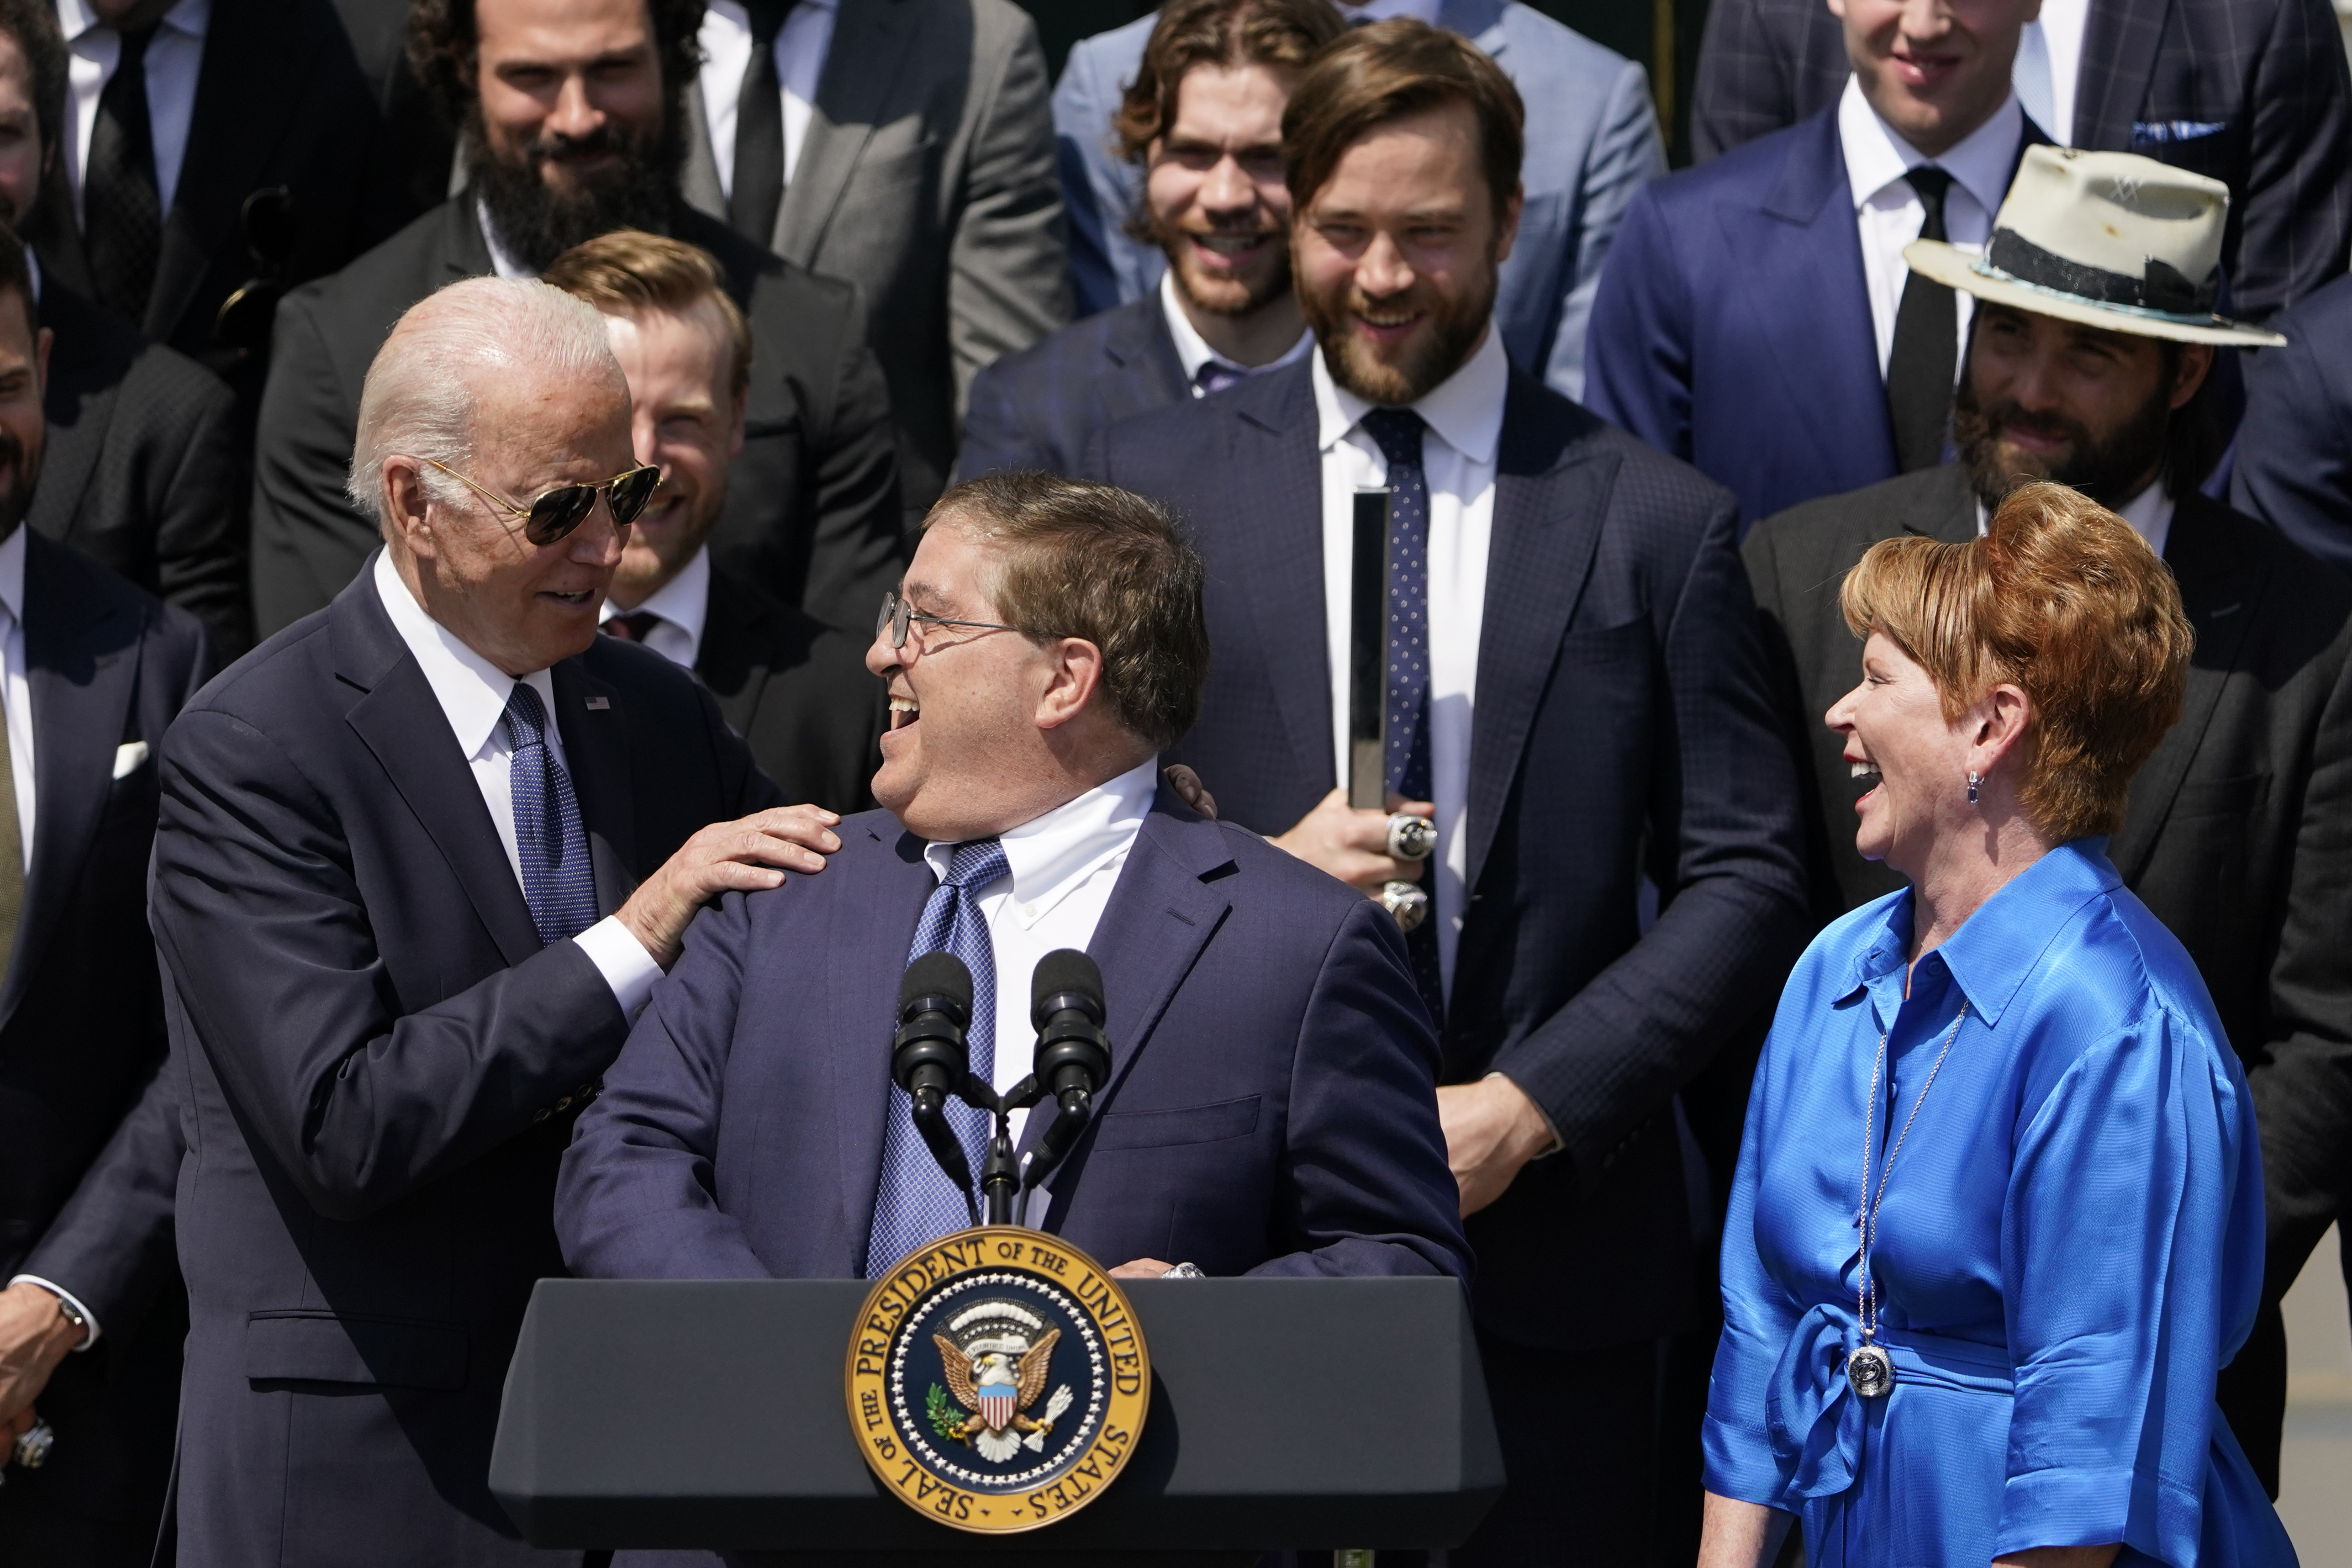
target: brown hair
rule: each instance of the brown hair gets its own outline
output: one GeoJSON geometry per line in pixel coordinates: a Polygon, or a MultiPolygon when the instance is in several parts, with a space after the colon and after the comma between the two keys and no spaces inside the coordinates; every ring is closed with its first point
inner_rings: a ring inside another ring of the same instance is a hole
{"type": "Polygon", "coordinates": [[[1161,9],[1144,48],[1135,80],[1128,87],[1111,122],[1123,157],[1139,163],[1175,121],[1180,84],[1188,72],[1200,64],[1234,68],[1255,64],[1301,71],[1320,48],[1345,31],[1345,24],[1330,0],[1171,0],[1161,9]]]}
{"type": "MultiPolygon", "coordinates": [[[[15,40],[26,59],[38,138],[45,157],[44,180],[63,178],[62,172],[45,160],[58,144],[68,95],[69,53],[50,0],[0,0],[0,31],[15,40]]],[[[16,215],[19,225],[28,220],[30,214],[16,215]]]]}
{"type": "Polygon", "coordinates": [[[602,314],[632,315],[653,309],[684,316],[706,301],[714,302],[725,326],[731,351],[730,392],[740,401],[748,386],[753,344],[746,318],[728,291],[724,273],[708,251],[684,242],[635,229],[620,229],[599,236],[562,253],[541,275],[541,280],[595,306],[602,314]]]}
{"type": "MultiPolygon", "coordinates": [[[[408,13],[405,43],[407,57],[431,100],[451,125],[466,125],[478,96],[476,77],[478,41],[476,0],[415,0],[408,13]]],[[[706,8],[705,0],[646,0],[668,108],[673,113],[687,85],[697,79],[701,58],[698,33],[706,8]]]]}
{"type": "Polygon", "coordinates": [[[1470,105],[1478,126],[1482,168],[1498,215],[1520,184],[1525,114],[1522,100],[1507,76],[1476,46],[1451,32],[1411,18],[1395,18],[1352,30],[1314,59],[1294,90],[1283,118],[1286,183],[1297,208],[1303,213],[1349,146],[1372,131],[1391,121],[1457,102],[1470,105]]]}
{"type": "Polygon", "coordinates": [[[2021,802],[2028,819],[2055,843],[2120,828],[2130,780],[2180,713],[2193,636],[2169,569],[2128,523],[2068,487],[2045,482],[2024,485],[2004,499],[1982,537],[1961,544],[1913,536],[1882,541],[1869,550],[1843,583],[1839,603],[1854,635],[1883,632],[1929,673],[1948,718],[1956,719],[1994,685],[2011,682],[2025,691],[2032,709],[2021,802]]]}
{"type": "Polygon", "coordinates": [[[1033,471],[1012,471],[968,480],[946,491],[927,515],[925,529],[950,521],[999,546],[1003,552],[992,595],[997,614],[1014,629],[1039,642],[1071,637],[1093,643],[1102,655],[1104,692],[1123,726],[1163,751],[1179,741],[1195,721],[1210,662],[1202,598],[1205,571],[1201,556],[1160,504],[1121,489],[1033,471]]]}

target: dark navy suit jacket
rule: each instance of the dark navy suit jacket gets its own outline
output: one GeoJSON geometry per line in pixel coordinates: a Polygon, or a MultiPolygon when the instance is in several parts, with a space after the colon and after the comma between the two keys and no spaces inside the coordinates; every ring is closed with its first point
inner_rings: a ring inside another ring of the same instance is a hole
{"type": "MultiPolygon", "coordinates": [[[[1692,1228],[1672,1110],[1674,1096],[1741,1025],[1769,1007],[1805,935],[1798,795],[1764,676],[1753,604],[1734,544],[1731,497],[1514,369],[1500,437],[1469,773],[1466,915],[1442,1041],[1447,1083],[1505,1071],[1549,1113],[1566,1151],[1527,1167],[1501,1201],[1469,1219],[1481,1325],[1525,1344],[1590,1349],[1666,1333],[1689,1298],[1692,1228]],[[1664,907],[1645,934],[1636,907],[1645,872],[1664,907]]],[[[1199,723],[1172,755],[1198,769],[1226,818],[1264,833],[1287,829],[1335,785],[1324,597],[1320,476],[1310,363],[1300,363],[1202,400],[1116,426],[1089,464],[1091,475],[1165,500],[1188,521],[1208,563],[1206,605],[1214,659],[1199,723]]]]}
{"type": "MultiPolygon", "coordinates": [[[[578,1101],[619,1050],[628,1026],[605,980],[573,942],[541,947],[520,888],[441,708],[363,571],[331,604],[271,638],[201,692],[167,737],[152,905],[187,1157],[178,1181],[178,1244],[191,1306],[178,1483],[182,1564],[295,1564],[368,1559],[468,1565],[545,1560],[518,1541],[486,1481],[505,1367],[534,1280],[562,1270],[550,1216],[556,1169],[578,1101]]],[[[609,911],[701,826],[782,802],[693,678],[644,647],[604,638],[552,668],[554,706],[587,834],[600,911],[609,911]]]]}
{"type": "Polygon", "coordinates": [[[2310,553],[2343,571],[2352,572],[2352,279],[2339,278],[2270,323],[2290,341],[2252,357],[2245,374],[2246,415],[2239,429],[2230,499],[2232,507],[2271,524],[2310,553]]]}
{"type": "Polygon", "coordinates": [[[145,918],[147,868],[156,815],[158,758],[168,726],[208,671],[205,638],[195,620],[26,526],[24,629],[37,775],[35,835],[13,952],[0,985],[0,1280],[25,1270],[68,1289],[99,1318],[101,1340],[62,1363],[37,1403],[61,1438],[50,1463],[37,1471],[10,1470],[8,1497],[0,1497],[0,1557],[7,1556],[9,1496],[38,1489],[68,1513],[134,1530],[152,1523],[161,1507],[176,1403],[179,1310],[167,1248],[128,1248],[122,1267],[95,1266],[85,1246],[103,1252],[110,1224],[84,1225],[82,1199],[68,1203],[164,1058],[160,988],[145,918]]]}
{"type": "Polygon", "coordinates": [[[1119,418],[1187,400],[1192,395],[1156,288],[1144,297],[1062,328],[1034,345],[994,362],[973,380],[956,476],[960,479],[1024,468],[1072,475],[1091,443],[1119,418]]]}
{"type": "MultiPolygon", "coordinates": [[[[1470,1268],[1434,1103],[1435,1045],[1395,928],[1377,907],[1247,833],[1192,816],[1164,789],[1143,825],[1088,948],[1103,971],[1113,1067],[1095,1121],[1055,1178],[1045,1226],[1111,1268],[1143,1256],[1194,1263],[1211,1274],[1468,1274],[1470,1268]]],[[[667,1278],[856,1278],[864,1260],[881,1168],[894,1000],[919,917],[936,883],[919,840],[879,811],[847,819],[824,874],[724,903],[698,919],[680,963],[659,987],[566,1153],[556,1215],[567,1262],[586,1276],[667,1278]]],[[[1024,1142],[1032,1145],[1055,1113],[1049,1103],[1032,1113],[1024,1142]]]]}
{"type": "MultiPolygon", "coordinates": [[[[1630,209],[1604,272],[1587,339],[1587,403],[1595,411],[1731,489],[1739,500],[1742,527],[1802,501],[1891,479],[1897,464],[1834,102],[1804,121],[1646,187],[1630,209]]],[[[2027,142],[2045,140],[2028,122],[2027,142]]]]}

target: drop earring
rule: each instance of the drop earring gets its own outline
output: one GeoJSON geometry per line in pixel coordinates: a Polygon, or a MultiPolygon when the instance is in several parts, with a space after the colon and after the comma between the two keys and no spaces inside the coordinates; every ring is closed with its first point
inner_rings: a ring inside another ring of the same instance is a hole
{"type": "Polygon", "coordinates": [[[1979,802],[1981,776],[1977,771],[1970,771],[1967,773],[1968,784],[1967,799],[1971,805],[1979,802]]]}

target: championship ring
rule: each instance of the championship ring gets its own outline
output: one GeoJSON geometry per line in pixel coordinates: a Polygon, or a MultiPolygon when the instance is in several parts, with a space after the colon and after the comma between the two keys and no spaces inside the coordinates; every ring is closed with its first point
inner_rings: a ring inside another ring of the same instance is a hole
{"type": "Polygon", "coordinates": [[[1011,1227],[984,1227],[957,1232],[911,1254],[877,1281],[858,1317],[847,1356],[846,1395],[852,1427],[868,1466],[904,1503],[959,1531],[1003,1534],[1038,1529],[1086,1505],[1115,1479],[1135,1448],[1149,1405],[1150,1366],[1144,1341],[1129,1302],[1108,1271],[1083,1253],[1044,1232],[1011,1227]]]}
{"type": "Polygon", "coordinates": [[[1855,1394],[1864,1398],[1873,1398],[1886,1394],[1895,1380],[1891,1359],[1885,1350],[1877,1344],[1865,1342],[1853,1350],[1847,1358],[1845,1373],[1855,1394]]]}
{"type": "Polygon", "coordinates": [[[1400,813],[1391,816],[1388,826],[1387,848],[1391,858],[1406,860],[1421,860],[1429,857],[1436,845],[1437,832],[1433,821],[1417,816],[1400,813]]]}
{"type": "Polygon", "coordinates": [[[1384,883],[1378,900],[1392,916],[1401,931],[1409,933],[1422,924],[1429,910],[1430,901],[1428,892],[1417,882],[1397,880],[1384,883]]]}

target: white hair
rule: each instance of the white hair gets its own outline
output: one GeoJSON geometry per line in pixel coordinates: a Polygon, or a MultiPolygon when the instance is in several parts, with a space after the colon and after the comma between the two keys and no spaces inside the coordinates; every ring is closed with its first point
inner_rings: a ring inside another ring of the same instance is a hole
{"type": "MultiPolygon", "coordinates": [[[[383,460],[396,454],[437,461],[461,470],[469,469],[475,458],[476,389],[487,377],[524,374],[566,382],[608,380],[625,393],[625,381],[608,343],[603,319],[593,306],[543,282],[481,277],[451,283],[409,309],[377,353],[364,381],[346,490],[354,506],[384,523],[383,460]]],[[[458,482],[429,466],[421,470],[426,495],[444,505],[457,503],[466,492],[458,482]]]]}

